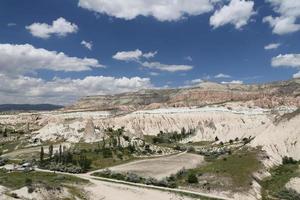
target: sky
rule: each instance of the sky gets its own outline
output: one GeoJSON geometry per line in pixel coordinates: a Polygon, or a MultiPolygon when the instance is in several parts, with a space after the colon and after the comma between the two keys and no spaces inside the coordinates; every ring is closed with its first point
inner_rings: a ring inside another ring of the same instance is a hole
{"type": "Polygon", "coordinates": [[[291,79],[300,77],[300,0],[125,0],[114,0],[0,0],[0,104],[11,103],[47,103],[67,105],[84,96],[121,93],[150,88],[169,88],[194,86],[204,81],[211,81],[223,84],[252,84],[291,79]]]}

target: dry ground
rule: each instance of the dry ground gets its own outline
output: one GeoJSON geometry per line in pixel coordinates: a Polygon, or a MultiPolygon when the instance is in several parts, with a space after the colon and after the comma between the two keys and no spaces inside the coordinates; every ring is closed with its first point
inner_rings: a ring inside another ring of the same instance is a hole
{"type": "Polygon", "coordinates": [[[167,157],[163,157],[145,160],[137,161],[121,165],[120,165],[110,168],[110,170],[120,172],[131,172],[144,177],[154,177],[152,178],[160,179],[175,173],[179,171],[180,169],[184,168],[188,169],[190,168],[194,168],[204,163],[204,159],[203,156],[187,153],[182,153],[180,154],[179,154],[167,157]]]}

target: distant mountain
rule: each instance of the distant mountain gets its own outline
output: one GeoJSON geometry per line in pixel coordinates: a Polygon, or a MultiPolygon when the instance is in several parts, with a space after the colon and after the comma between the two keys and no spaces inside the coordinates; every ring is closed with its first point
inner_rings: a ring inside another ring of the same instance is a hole
{"type": "Polygon", "coordinates": [[[164,89],[150,89],[114,95],[104,95],[83,97],[73,105],[65,108],[65,110],[112,110],[133,111],[143,109],[151,109],[169,107],[185,107],[202,106],[227,102],[246,102],[250,105],[258,106],[264,108],[272,108],[280,105],[285,106],[300,106],[300,79],[291,79],[293,80],[275,82],[264,84],[254,84],[250,85],[236,84],[220,84],[212,82],[204,82],[196,86],[188,88],[164,89]]]}
{"type": "Polygon", "coordinates": [[[15,111],[50,111],[60,109],[64,107],[59,105],[45,104],[0,104],[0,112],[15,111]]]}

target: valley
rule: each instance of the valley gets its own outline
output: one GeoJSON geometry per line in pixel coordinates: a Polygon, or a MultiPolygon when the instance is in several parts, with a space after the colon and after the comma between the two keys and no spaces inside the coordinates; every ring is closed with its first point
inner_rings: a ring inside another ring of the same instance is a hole
{"type": "Polygon", "coordinates": [[[289,81],[259,85],[224,85],[213,83],[202,83],[199,87],[191,88],[143,91],[112,96],[97,96],[84,98],[73,105],[55,111],[5,112],[0,115],[0,146],[2,169],[0,178],[1,192],[7,198],[12,198],[16,195],[24,199],[31,199],[35,195],[45,195],[49,198],[64,194],[66,199],[95,199],[92,194],[101,196],[101,199],[115,199],[117,195],[123,195],[130,199],[150,199],[162,197],[166,199],[264,199],[284,198],[295,199],[299,197],[298,181],[300,177],[299,170],[300,150],[300,114],[299,110],[300,100],[300,83],[298,78],[289,81]],[[61,174],[66,181],[71,176],[90,182],[72,181],[61,185],[57,188],[51,188],[52,180],[43,182],[30,178],[33,173],[43,173],[48,176],[57,176],[61,174]],[[14,173],[19,173],[22,178],[18,181],[14,173]],[[18,185],[5,181],[9,179],[18,182],[18,185]],[[79,193],[74,196],[75,189],[80,187],[79,193]]]}

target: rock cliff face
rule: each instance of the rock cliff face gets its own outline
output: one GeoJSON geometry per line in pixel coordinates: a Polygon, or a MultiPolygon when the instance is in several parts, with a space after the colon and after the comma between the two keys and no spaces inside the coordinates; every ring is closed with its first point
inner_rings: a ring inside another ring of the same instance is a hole
{"type": "Polygon", "coordinates": [[[136,92],[113,95],[95,96],[91,96],[83,98],[72,106],[66,108],[66,110],[98,110],[133,111],[143,109],[150,109],[168,107],[179,107],[202,106],[213,104],[236,101],[241,101],[264,108],[270,108],[282,105],[291,106],[300,106],[300,79],[294,79],[289,81],[277,82],[268,84],[254,85],[242,85],[230,84],[226,85],[208,82],[203,83],[196,87],[190,88],[174,89],[152,90],[144,90],[136,92]]]}

